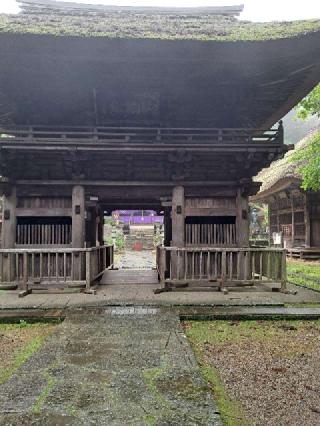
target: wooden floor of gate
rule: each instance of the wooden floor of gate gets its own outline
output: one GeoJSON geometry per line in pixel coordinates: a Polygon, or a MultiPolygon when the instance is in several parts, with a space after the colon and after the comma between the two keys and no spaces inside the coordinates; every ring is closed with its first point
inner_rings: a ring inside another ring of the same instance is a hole
{"type": "Polygon", "coordinates": [[[130,284],[153,285],[158,284],[158,275],[156,270],[152,269],[145,270],[143,269],[120,269],[118,270],[109,270],[105,272],[100,281],[100,285],[130,284]]]}

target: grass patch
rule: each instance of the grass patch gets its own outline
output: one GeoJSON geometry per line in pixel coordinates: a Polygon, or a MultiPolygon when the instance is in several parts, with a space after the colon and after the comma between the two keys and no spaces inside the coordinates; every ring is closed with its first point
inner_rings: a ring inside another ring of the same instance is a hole
{"type": "Polygon", "coordinates": [[[46,339],[54,330],[54,325],[41,323],[30,324],[23,320],[16,324],[0,324],[0,384],[6,382],[16,370],[30,358],[41,346],[46,339]]]}
{"type": "Polygon", "coordinates": [[[143,375],[145,380],[146,385],[157,401],[159,401],[163,404],[167,404],[167,403],[165,399],[159,391],[157,386],[156,383],[157,378],[161,375],[163,369],[159,368],[154,368],[152,369],[148,369],[143,371],[143,375]]]}
{"type": "Polygon", "coordinates": [[[288,260],[287,265],[287,269],[288,281],[297,285],[309,288],[320,292],[320,264],[318,263],[312,264],[297,260],[288,260]]]}
{"type": "Polygon", "coordinates": [[[204,362],[200,362],[200,366],[202,374],[204,378],[210,385],[214,394],[215,402],[217,403],[220,413],[220,414],[225,426],[247,426],[248,423],[243,412],[243,409],[240,403],[234,399],[231,398],[226,391],[217,369],[207,366],[204,362]]]}
{"type": "Polygon", "coordinates": [[[53,388],[55,383],[55,379],[53,377],[52,378],[48,372],[46,372],[45,377],[47,379],[47,383],[45,387],[39,396],[37,400],[33,406],[32,407],[31,411],[35,414],[39,414],[46,399],[50,392],[53,388]]]}

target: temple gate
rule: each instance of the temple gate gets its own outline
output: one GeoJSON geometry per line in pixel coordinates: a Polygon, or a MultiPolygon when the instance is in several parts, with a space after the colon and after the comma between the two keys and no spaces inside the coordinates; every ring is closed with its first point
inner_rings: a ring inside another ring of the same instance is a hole
{"type": "MultiPolygon", "coordinates": [[[[248,197],[258,191],[259,183],[252,182],[252,176],[289,150],[284,143],[282,123],[276,124],[319,81],[320,55],[320,31],[269,41],[230,41],[193,39],[192,35],[183,39],[128,38],[124,33],[114,37],[96,36],[55,35],[51,27],[43,34],[29,32],[32,20],[48,22],[49,17],[56,16],[60,26],[81,19],[98,26],[96,15],[106,22],[124,24],[128,13],[134,20],[139,16],[145,25],[159,13],[159,20],[173,14],[172,10],[149,10],[75,6],[67,3],[60,8],[52,1],[30,0],[22,2],[24,14],[12,19],[13,27],[18,19],[17,32],[1,28],[0,103],[5,108],[0,134],[1,191],[4,197],[2,247],[0,254],[0,281],[7,287],[67,286],[73,285],[90,287],[113,262],[113,248],[103,245],[103,214],[118,209],[148,209],[164,213],[165,245],[158,248],[157,262],[160,279],[168,286],[205,283],[223,288],[228,285],[251,285],[257,280],[268,279],[285,284],[285,268],[282,249],[250,249],[248,235],[248,197]]],[[[236,25],[234,17],[241,8],[174,11],[182,26],[194,19],[236,25]]]]}

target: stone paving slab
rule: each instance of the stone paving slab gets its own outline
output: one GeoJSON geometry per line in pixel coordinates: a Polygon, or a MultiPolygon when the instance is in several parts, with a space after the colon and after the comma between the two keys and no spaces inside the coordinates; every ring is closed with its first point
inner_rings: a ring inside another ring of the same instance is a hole
{"type": "Polygon", "coordinates": [[[60,309],[81,306],[132,305],[136,305],[179,306],[183,305],[194,306],[239,306],[274,305],[312,303],[320,303],[320,293],[308,289],[288,284],[288,290],[298,291],[296,295],[271,292],[271,288],[258,288],[255,290],[249,291],[245,289],[235,291],[231,291],[225,295],[217,291],[207,292],[171,292],[155,295],[153,290],[159,287],[159,285],[149,285],[131,284],[129,285],[114,285],[98,286],[96,295],[79,293],[73,294],[31,294],[23,298],[18,298],[18,291],[0,291],[0,310],[9,309],[60,309]]]}
{"type": "MultiPolygon", "coordinates": [[[[271,306],[191,306],[183,305],[181,306],[171,307],[166,309],[173,309],[182,320],[237,320],[244,320],[289,319],[300,319],[298,320],[320,319],[320,307],[297,307],[271,306]]],[[[10,309],[0,310],[0,321],[34,320],[63,319],[79,308],[70,307],[66,309],[22,309],[18,310],[14,309],[10,309]]],[[[129,305],[119,305],[112,308],[138,309],[137,307],[129,305]]],[[[86,307],[86,310],[98,309],[95,307],[86,307]]]]}
{"type": "Polygon", "coordinates": [[[178,316],[171,310],[141,307],[109,307],[101,310],[78,310],[68,315],[66,319],[38,352],[33,355],[0,389],[0,425],[37,425],[41,426],[66,425],[106,425],[110,426],[137,425],[184,425],[223,426],[209,388],[203,380],[192,351],[181,328],[178,316]]]}

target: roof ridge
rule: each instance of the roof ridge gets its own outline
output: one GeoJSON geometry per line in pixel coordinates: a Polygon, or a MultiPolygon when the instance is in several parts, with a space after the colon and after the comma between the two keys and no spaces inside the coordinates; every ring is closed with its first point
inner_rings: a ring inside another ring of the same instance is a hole
{"type": "Polygon", "coordinates": [[[76,11],[115,12],[123,12],[150,13],[173,14],[171,13],[180,14],[190,14],[194,15],[201,14],[226,15],[233,16],[237,16],[245,9],[243,4],[231,6],[215,6],[193,7],[179,7],[135,6],[123,6],[96,4],[89,4],[73,2],[61,0],[16,0],[22,9],[22,10],[27,12],[30,9],[47,9],[45,8],[54,9],[60,11],[64,11],[69,10],[76,11]]]}
{"type": "Polygon", "coordinates": [[[269,167],[262,169],[254,179],[256,181],[262,182],[260,190],[256,196],[258,198],[267,191],[271,190],[271,188],[284,178],[290,178],[294,179],[301,178],[299,171],[299,167],[301,166],[301,162],[291,162],[290,158],[297,151],[304,149],[306,146],[320,130],[317,126],[316,128],[312,130],[303,138],[295,144],[295,149],[287,152],[283,158],[273,161],[269,167]]]}

